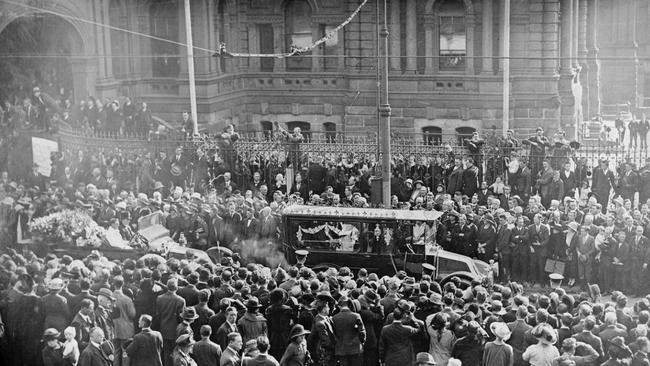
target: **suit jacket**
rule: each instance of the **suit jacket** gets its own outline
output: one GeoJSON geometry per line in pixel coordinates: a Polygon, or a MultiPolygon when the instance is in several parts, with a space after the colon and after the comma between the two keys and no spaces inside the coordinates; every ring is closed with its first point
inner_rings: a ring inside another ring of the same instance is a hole
{"type": "Polygon", "coordinates": [[[156,317],[159,327],[163,339],[176,340],[176,327],[180,322],[179,315],[183,310],[185,306],[185,300],[175,293],[168,292],[159,296],[156,300],[156,317]]]}
{"type": "Polygon", "coordinates": [[[242,366],[278,366],[279,364],[277,360],[272,356],[268,354],[260,354],[253,358],[244,358],[242,361],[242,366]]]}
{"type": "Polygon", "coordinates": [[[572,171],[569,172],[568,177],[565,173],[567,172],[563,169],[560,174],[560,178],[563,182],[564,184],[564,189],[566,193],[573,191],[578,188],[579,188],[579,184],[577,175],[572,171]]]}
{"type": "Polygon", "coordinates": [[[453,196],[456,191],[463,191],[463,173],[464,171],[462,167],[458,167],[451,171],[451,172],[448,176],[447,193],[453,196]]]}
{"type": "Polygon", "coordinates": [[[625,198],[632,198],[634,194],[638,189],[638,174],[633,171],[630,171],[629,174],[625,173],[622,174],[619,179],[619,187],[621,195],[625,198]]]}
{"type": "Polygon", "coordinates": [[[498,228],[497,232],[496,243],[497,249],[500,254],[511,254],[512,250],[510,236],[511,238],[511,231],[506,224],[498,228]]]}
{"type": "Polygon", "coordinates": [[[135,307],[133,301],[121,291],[114,291],[114,297],[116,298],[115,305],[115,311],[118,316],[113,318],[113,322],[115,331],[115,338],[117,339],[124,340],[132,338],[135,332],[134,323],[134,319],[136,315],[135,307]]]}
{"type": "Polygon", "coordinates": [[[193,284],[188,284],[187,286],[180,288],[176,293],[185,300],[185,305],[188,307],[197,305],[199,302],[199,296],[200,292],[193,284]]]}
{"type": "Polygon", "coordinates": [[[478,179],[479,169],[475,166],[473,166],[464,170],[463,169],[462,177],[463,185],[462,192],[466,195],[471,198],[478,189],[479,184],[478,179]]]}
{"type": "Polygon", "coordinates": [[[217,344],[213,342],[212,343],[209,339],[205,340],[203,339],[194,344],[192,351],[193,358],[194,358],[198,366],[214,366],[219,364],[222,355],[222,351],[221,347],[217,344]]]}
{"type": "Polygon", "coordinates": [[[237,325],[233,323],[232,327],[229,323],[225,322],[219,326],[215,333],[215,343],[220,346],[221,349],[224,350],[228,347],[228,342],[227,335],[232,332],[238,332],[237,325]]]}
{"type": "Polygon", "coordinates": [[[332,317],[333,328],[336,339],[335,355],[339,356],[343,356],[361,354],[363,351],[363,344],[365,343],[366,333],[362,320],[359,314],[353,312],[348,308],[342,308],[340,312],[332,317]]]}
{"type": "Polygon", "coordinates": [[[297,183],[292,185],[291,189],[290,190],[290,194],[297,193],[306,203],[309,199],[309,190],[307,185],[305,182],[301,182],[299,187],[297,187],[297,183]]]}
{"type": "Polygon", "coordinates": [[[588,344],[595,349],[599,356],[602,358],[604,354],[601,338],[595,335],[590,331],[583,331],[578,333],[573,336],[577,341],[582,342],[588,344]]]}
{"type": "Polygon", "coordinates": [[[259,220],[255,218],[248,219],[244,218],[241,225],[242,233],[242,237],[245,239],[254,239],[258,236],[259,228],[259,220]]]}
{"type": "Polygon", "coordinates": [[[524,320],[517,320],[507,324],[512,334],[506,344],[512,345],[515,365],[522,364],[522,355],[524,351],[525,351],[529,344],[529,332],[534,328],[527,324],[526,324],[524,320]]]}
{"type": "Polygon", "coordinates": [[[538,232],[536,225],[533,224],[528,227],[529,241],[534,249],[536,255],[543,257],[547,255],[548,243],[550,234],[548,226],[544,224],[540,224],[538,232]],[[534,242],[539,242],[541,245],[533,245],[534,242]]]}
{"type": "Polygon", "coordinates": [[[312,356],[312,359],[316,360],[320,358],[318,351],[320,349],[330,350],[333,351],[335,346],[336,341],[331,318],[323,316],[319,314],[314,317],[311,333],[308,336],[308,349],[312,356]]]}
{"type": "Polygon", "coordinates": [[[105,352],[99,348],[91,344],[81,352],[78,362],[78,366],[111,366],[112,363],[105,352]]]}
{"type": "Polygon", "coordinates": [[[421,334],[423,330],[402,324],[399,320],[383,327],[380,335],[379,346],[379,359],[387,366],[400,366],[413,365],[415,360],[414,358],[415,352],[413,345],[413,338],[421,334]]]}
{"type": "Polygon", "coordinates": [[[41,298],[45,314],[44,328],[55,328],[61,332],[69,325],[70,317],[68,305],[66,298],[57,293],[51,293],[41,298]]]}
{"type": "Polygon", "coordinates": [[[609,349],[609,345],[610,340],[618,336],[622,336],[625,340],[627,337],[627,332],[624,330],[615,326],[609,326],[600,331],[599,336],[601,339],[603,347],[605,350],[609,349]]]}
{"type": "Polygon", "coordinates": [[[235,351],[228,347],[223,350],[220,360],[220,366],[239,366],[241,361],[239,360],[241,360],[238,354],[234,352],[235,351]]]}
{"type": "Polygon", "coordinates": [[[162,366],[162,362],[161,358],[163,343],[162,335],[158,332],[150,329],[143,329],[142,331],[134,336],[132,342],[127,346],[126,351],[129,357],[131,366],[162,366]]]}

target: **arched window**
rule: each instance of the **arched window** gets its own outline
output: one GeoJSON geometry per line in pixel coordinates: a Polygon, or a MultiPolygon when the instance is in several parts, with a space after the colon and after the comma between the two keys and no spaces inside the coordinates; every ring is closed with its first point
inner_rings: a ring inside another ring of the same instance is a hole
{"type": "MultiPolygon", "coordinates": [[[[304,47],[308,46],[313,42],[311,18],[311,8],[309,4],[306,0],[290,0],[286,2],[285,13],[285,30],[286,40],[285,38],[286,51],[290,50],[292,46],[299,47],[304,47]]],[[[286,71],[311,71],[312,65],[312,58],[308,55],[290,57],[286,59],[286,71]]]]}
{"type": "Polygon", "coordinates": [[[444,0],[440,5],[439,22],[439,55],[440,59],[439,66],[441,71],[463,71],[465,67],[467,51],[467,41],[465,15],[464,5],[462,0],[444,0]]]}
{"type": "Polygon", "coordinates": [[[458,127],[457,129],[456,127],[456,132],[458,140],[458,144],[462,146],[466,145],[465,139],[469,139],[473,136],[472,135],[476,130],[475,128],[469,127],[458,127]]]}
{"type": "Polygon", "coordinates": [[[424,143],[430,145],[440,145],[442,142],[442,128],[435,126],[428,126],[422,128],[424,143]]]}
{"type": "Polygon", "coordinates": [[[273,127],[273,123],[269,121],[261,121],[262,135],[264,139],[270,139],[272,136],[273,127]]]}
{"type": "Polygon", "coordinates": [[[289,132],[292,133],[295,128],[297,127],[301,129],[301,132],[303,136],[303,141],[307,142],[311,140],[311,127],[310,123],[301,121],[292,121],[294,122],[289,122],[286,124],[289,132]]]}
{"type": "Polygon", "coordinates": [[[323,124],[323,128],[325,132],[325,136],[326,142],[330,143],[334,143],[336,140],[336,124],[332,122],[327,122],[323,124]]]}
{"type": "MultiPolygon", "coordinates": [[[[152,35],[164,39],[178,42],[179,38],[179,14],[176,1],[170,0],[156,0],[152,2],[150,15],[152,35]]],[[[178,77],[180,69],[179,46],[169,42],[151,39],[151,50],[153,55],[161,55],[161,57],[152,57],[152,75],[155,77],[178,77]]]]}

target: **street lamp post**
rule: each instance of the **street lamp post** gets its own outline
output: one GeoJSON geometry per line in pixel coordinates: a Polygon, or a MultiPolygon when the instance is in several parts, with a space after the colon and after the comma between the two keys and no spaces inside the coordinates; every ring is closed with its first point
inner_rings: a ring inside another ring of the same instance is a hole
{"type": "Polygon", "coordinates": [[[382,66],[383,70],[383,76],[381,84],[380,103],[378,109],[379,115],[380,137],[382,160],[382,201],[385,208],[391,208],[391,145],[390,147],[391,109],[388,97],[388,75],[389,71],[388,48],[388,39],[389,33],[387,23],[387,0],[383,0],[383,25],[378,35],[383,38],[381,51],[383,60],[382,66]]]}

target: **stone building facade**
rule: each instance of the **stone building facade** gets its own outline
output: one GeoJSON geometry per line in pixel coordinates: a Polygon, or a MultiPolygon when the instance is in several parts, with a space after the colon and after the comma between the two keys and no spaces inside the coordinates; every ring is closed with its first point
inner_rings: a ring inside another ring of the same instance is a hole
{"type": "MultiPolygon", "coordinates": [[[[501,128],[502,113],[502,75],[504,0],[388,0],[385,10],[382,0],[369,0],[354,19],[327,42],[304,56],[285,58],[216,58],[211,55],[222,41],[230,52],[257,53],[283,53],[293,45],[304,46],[328,33],[358,7],[362,0],[191,0],[199,121],[202,126],[218,129],[232,122],[241,130],[269,129],[275,121],[313,131],[363,133],[377,131],[377,63],[378,23],[386,15],[389,33],[389,86],[393,128],[400,132],[467,133],[473,129],[501,128]]],[[[112,98],[124,94],[149,103],[151,109],[167,121],[178,121],[181,110],[188,110],[189,99],[183,0],[15,0],[25,5],[1,4],[0,30],[19,18],[44,10],[50,15],[63,17],[68,23],[75,55],[84,54],[88,57],[70,56],[76,96],[93,95],[112,98]],[[154,40],[138,34],[154,35],[154,40]]],[[[560,128],[576,132],[579,121],[599,114],[601,97],[622,95],[618,90],[601,91],[600,85],[609,84],[610,79],[600,77],[604,70],[621,67],[597,62],[598,54],[628,54],[633,47],[617,50],[598,46],[598,32],[609,33],[597,19],[610,8],[635,13],[629,6],[613,4],[644,2],[635,0],[511,0],[510,25],[511,84],[510,127],[525,129],[546,126],[548,130],[560,128]]],[[[642,75],[638,61],[621,72],[642,75]]],[[[628,40],[630,29],[626,28],[615,36],[628,40]]],[[[621,86],[627,94],[636,95],[634,90],[621,86]]]]}

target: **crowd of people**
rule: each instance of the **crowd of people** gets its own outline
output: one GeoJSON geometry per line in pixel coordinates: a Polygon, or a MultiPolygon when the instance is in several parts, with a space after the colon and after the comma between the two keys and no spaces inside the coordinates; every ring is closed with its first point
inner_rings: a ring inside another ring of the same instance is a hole
{"type": "MultiPolygon", "coordinates": [[[[394,247],[397,252],[418,251],[431,244],[494,264],[498,285],[487,282],[464,283],[457,278],[441,285],[424,270],[422,277],[399,271],[388,278],[361,269],[355,274],[345,267],[316,271],[299,264],[273,267],[248,261],[237,254],[218,264],[146,257],[111,262],[95,252],[82,261],[51,254],[39,258],[31,252],[17,253],[14,244],[30,240],[31,221],[69,208],[86,212],[113,237],[130,244],[137,235],[139,219],[158,211],[173,240],[203,251],[218,245],[239,252],[246,243],[279,243],[282,210],[289,205],[303,205],[370,208],[377,199],[371,180],[381,171],[374,155],[333,153],[319,154],[301,149],[306,140],[299,129],[288,132],[278,127],[268,137],[277,142],[277,152],[238,151],[236,127],[230,125],[209,143],[187,141],[174,150],[139,153],[85,149],[52,153],[50,177],[42,176],[36,164],[29,175],[12,177],[6,170],[0,174],[0,241],[4,254],[0,259],[0,314],[4,321],[0,343],[9,365],[263,365],[495,365],[648,364],[649,342],[647,338],[650,298],[644,298],[629,309],[626,296],[642,296],[650,292],[650,158],[643,167],[627,161],[598,160],[593,168],[580,150],[580,143],[568,141],[561,131],[549,139],[540,127],[533,137],[519,138],[510,130],[506,138],[493,141],[476,133],[464,142],[464,152],[444,145],[436,156],[395,156],[392,162],[392,208],[402,210],[438,210],[443,214],[436,224],[412,223],[412,233],[394,247]],[[548,273],[562,273],[574,297],[557,285],[548,287],[548,273]],[[610,302],[600,300],[596,289],[612,297],[610,302]]],[[[106,131],[117,134],[157,131],[145,106],[136,108],[129,99],[99,104],[96,99],[60,110],[67,124],[89,132],[106,131]]],[[[39,89],[19,107],[11,106],[3,113],[2,128],[50,128],[41,112],[50,102],[38,102],[39,89]]],[[[184,112],[175,141],[188,137],[192,122],[184,112]]],[[[352,249],[362,251],[364,237],[352,249]]]]}
{"type": "Polygon", "coordinates": [[[361,268],[356,274],[346,267],[314,271],[298,262],[295,266],[270,268],[254,263],[243,264],[227,256],[220,264],[156,257],[144,257],[110,261],[95,251],[81,262],[67,255],[38,257],[30,252],[17,253],[11,249],[0,257],[0,283],[4,287],[0,303],[0,345],[4,365],[175,365],[320,365],[324,366],[345,365],[484,365],[489,366],[536,365],[643,365],[649,362],[648,324],[650,317],[650,298],[644,297],[633,305],[621,291],[612,291],[610,299],[601,299],[597,286],[573,296],[557,285],[544,290],[523,292],[523,286],[513,281],[503,285],[474,281],[467,285],[457,277],[441,285],[427,272],[417,279],[400,270],[393,276],[380,277],[361,268]]]}

